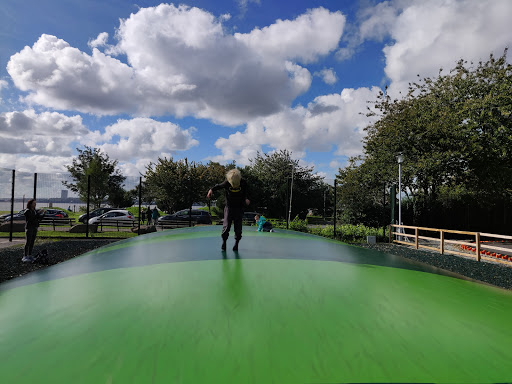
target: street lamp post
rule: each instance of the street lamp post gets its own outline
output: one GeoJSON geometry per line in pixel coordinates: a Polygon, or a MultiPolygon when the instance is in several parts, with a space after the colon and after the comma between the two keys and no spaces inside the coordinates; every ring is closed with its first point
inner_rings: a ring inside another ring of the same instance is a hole
{"type": "MultiPolygon", "coordinates": [[[[397,157],[398,164],[399,168],[399,189],[398,187],[399,203],[398,222],[399,225],[402,225],[401,214],[401,165],[403,161],[403,155],[401,154],[400,153],[397,157]]],[[[402,229],[403,228],[399,227],[399,232],[402,233],[402,229]]],[[[400,236],[398,240],[402,240],[400,236]]]]}

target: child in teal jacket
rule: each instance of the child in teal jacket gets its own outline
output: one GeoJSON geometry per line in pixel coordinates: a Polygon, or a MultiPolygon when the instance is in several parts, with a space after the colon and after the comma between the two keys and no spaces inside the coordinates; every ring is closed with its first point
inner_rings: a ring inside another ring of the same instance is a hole
{"type": "Polygon", "coordinates": [[[263,217],[265,216],[257,215],[254,218],[256,222],[258,227],[258,231],[271,232],[273,232],[273,228],[271,223],[266,221],[267,220],[263,217]]]}

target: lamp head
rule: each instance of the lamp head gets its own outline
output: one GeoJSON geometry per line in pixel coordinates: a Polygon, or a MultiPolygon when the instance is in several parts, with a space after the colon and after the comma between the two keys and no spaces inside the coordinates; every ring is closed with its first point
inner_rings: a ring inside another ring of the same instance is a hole
{"type": "Polygon", "coordinates": [[[397,156],[397,160],[399,164],[403,163],[404,158],[402,154],[400,154],[397,156]]]}

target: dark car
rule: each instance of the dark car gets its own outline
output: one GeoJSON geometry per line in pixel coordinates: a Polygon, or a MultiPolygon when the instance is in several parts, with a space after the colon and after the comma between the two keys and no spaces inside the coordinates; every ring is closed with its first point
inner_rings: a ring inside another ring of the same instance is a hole
{"type": "MultiPolygon", "coordinates": [[[[25,220],[25,216],[24,215],[25,209],[13,214],[14,221],[23,221],[25,220]]],[[[8,214],[4,214],[0,215],[0,223],[10,221],[11,219],[11,215],[9,212],[8,214]]]]}
{"type": "Polygon", "coordinates": [[[50,218],[68,218],[68,214],[64,211],[55,209],[46,209],[46,212],[44,216],[45,219],[50,218]]]}
{"type": "Polygon", "coordinates": [[[90,212],[89,217],[86,213],[80,216],[78,219],[79,222],[86,223],[87,220],[104,214],[105,213],[115,209],[116,208],[109,208],[103,207],[105,208],[99,208],[90,212]]]}
{"type": "Polygon", "coordinates": [[[170,215],[161,216],[157,221],[189,221],[189,217],[191,216],[191,220],[199,224],[211,224],[212,222],[210,214],[206,211],[196,210],[191,210],[190,215],[188,214],[190,210],[186,209],[187,210],[182,210],[170,215]]]}

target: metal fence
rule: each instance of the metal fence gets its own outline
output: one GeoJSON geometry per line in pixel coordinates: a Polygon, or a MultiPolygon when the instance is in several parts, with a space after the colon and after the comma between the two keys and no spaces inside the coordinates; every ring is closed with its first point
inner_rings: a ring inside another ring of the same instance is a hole
{"type": "MultiPolygon", "coordinates": [[[[59,209],[65,212],[88,212],[87,209],[92,210],[92,206],[88,205],[88,198],[81,199],[78,194],[66,187],[63,182],[74,182],[69,173],[32,173],[0,168],[0,232],[9,232],[11,239],[15,220],[9,220],[11,223],[3,222],[6,215],[16,218],[16,214],[25,209],[28,201],[33,198],[37,199],[38,208],[59,209]]],[[[45,218],[41,226],[41,230],[65,230],[77,223],[72,220],[60,218],[45,218]]],[[[126,177],[122,187],[126,190],[132,190],[139,187],[141,177],[126,177]]],[[[89,229],[85,228],[88,237],[89,229]]]]}
{"type": "MultiPolygon", "coordinates": [[[[77,194],[66,187],[63,182],[75,182],[69,173],[32,173],[4,168],[0,168],[0,215],[15,215],[26,208],[27,203],[32,197],[37,199],[38,208],[59,209],[68,212],[89,212],[93,210],[92,204],[88,206],[87,199],[81,199],[77,194]]],[[[336,208],[336,181],[332,179],[325,179],[326,189],[322,192],[323,206],[318,206],[314,212],[309,212],[316,217],[309,219],[317,225],[328,224],[334,225],[334,233],[336,233],[336,215],[332,215],[336,208]],[[331,198],[334,193],[334,204],[331,198]]],[[[294,200],[300,192],[290,179],[287,184],[288,190],[285,203],[287,213],[284,220],[287,229],[289,220],[293,220],[291,213],[294,206],[294,200]]],[[[41,230],[54,230],[67,231],[77,223],[72,220],[54,220],[46,219],[41,226],[41,230]]],[[[117,223],[112,226],[101,227],[102,231],[109,231],[132,230],[133,227],[138,226],[140,234],[140,217],[136,217],[129,225],[117,223]]],[[[141,177],[126,177],[123,186],[124,190],[132,190],[138,187],[143,181],[141,177]]],[[[12,239],[13,228],[6,227],[7,222],[3,224],[0,216],[0,233],[9,232],[12,239]]],[[[140,201],[143,208],[155,203],[140,201]]],[[[139,198],[134,205],[138,207],[141,196],[139,191],[139,198]]],[[[87,238],[90,231],[87,226],[86,230],[87,238]]]]}

